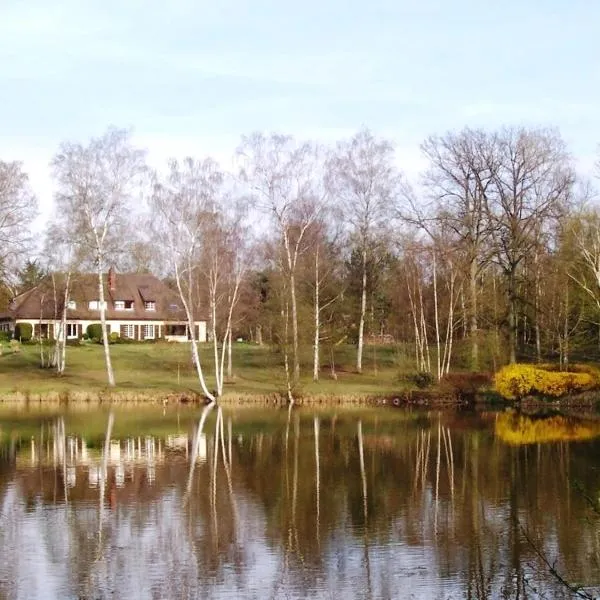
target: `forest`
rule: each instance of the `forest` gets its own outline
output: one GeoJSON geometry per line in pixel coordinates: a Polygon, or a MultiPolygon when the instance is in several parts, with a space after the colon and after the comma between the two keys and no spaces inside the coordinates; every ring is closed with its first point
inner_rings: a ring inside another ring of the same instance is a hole
{"type": "Polygon", "coordinates": [[[207,320],[217,366],[217,395],[223,392],[225,358],[236,340],[269,345],[280,351],[290,393],[303,368],[300,357],[310,351],[313,377],[317,381],[323,364],[339,345],[355,346],[355,371],[361,373],[367,346],[392,345],[404,352],[418,371],[438,379],[456,370],[493,372],[508,363],[594,361],[600,354],[600,213],[595,203],[595,173],[582,175],[558,130],[509,126],[495,131],[468,128],[426,138],[420,148],[427,167],[411,181],[403,171],[392,142],[363,128],[352,137],[327,146],[281,134],[255,133],[242,137],[227,170],[210,157],[174,159],[159,170],[149,168],[145,149],[136,147],[130,131],[110,127],[100,138],[61,144],[49,166],[54,180],[54,213],[41,234],[31,230],[38,206],[21,163],[0,161],[1,311],[5,311],[11,299],[50,274],[58,277],[65,300],[79,272],[105,273],[111,266],[121,272],[152,272],[167,281],[180,295],[190,322],[199,316],[207,320]]]}

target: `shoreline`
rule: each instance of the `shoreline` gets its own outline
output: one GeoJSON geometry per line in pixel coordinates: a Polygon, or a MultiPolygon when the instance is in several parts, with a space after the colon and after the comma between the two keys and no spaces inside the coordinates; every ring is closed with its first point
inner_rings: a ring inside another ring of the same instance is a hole
{"type": "MultiPolygon", "coordinates": [[[[600,394],[587,393],[567,398],[547,400],[529,397],[518,400],[506,400],[491,391],[467,395],[436,390],[410,390],[392,394],[387,391],[380,394],[340,394],[322,393],[297,395],[294,403],[296,407],[309,406],[348,406],[407,408],[447,408],[468,409],[491,406],[500,410],[515,409],[522,412],[584,408],[590,410],[600,405],[600,394]]],[[[201,406],[207,403],[203,395],[195,391],[157,390],[52,390],[44,392],[18,391],[0,393],[0,406],[15,405],[21,407],[87,405],[91,406],[114,405],[142,405],[151,406],[196,405],[201,406]]],[[[226,394],[218,400],[218,404],[230,407],[288,407],[286,395],[271,392],[264,394],[226,394]]]]}

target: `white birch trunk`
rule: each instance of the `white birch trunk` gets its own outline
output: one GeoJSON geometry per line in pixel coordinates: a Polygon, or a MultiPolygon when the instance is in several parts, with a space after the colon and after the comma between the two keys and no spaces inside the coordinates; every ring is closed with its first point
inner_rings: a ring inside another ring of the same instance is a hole
{"type": "Polygon", "coordinates": [[[109,386],[114,387],[115,385],[115,378],[111,360],[108,336],[106,317],[105,299],[102,266],[102,261],[98,260],[98,287],[100,307],[100,316],[102,332],[104,351],[108,383],[109,386]]]}
{"type": "Polygon", "coordinates": [[[232,351],[232,332],[230,329],[227,341],[227,376],[230,381],[233,379],[233,374],[232,351]]]}
{"type": "Polygon", "coordinates": [[[67,271],[65,286],[63,301],[63,308],[61,318],[60,330],[61,330],[60,352],[57,357],[58,359],[56,364],[57,372],[60,376],[64,373],[66,362],[66,337],[67,335],[66,326],[68,302],[70,294],[70,283],[71,273],[67,271]]]}
{"type": "Polygon", "coordinates": [[[313,379],[315,382],[319,380],[320,362],[320,348],[319,344],[320,340],[320,291],[319,268],[319,250],[317,245],[315,253],[315,288],[314,311],[314,325],[313,370],[313,379]]]}
{"type": "MultiPolygon", "coordinates": [[[[174,265],[175,271],[176,283],[180,298],[184,307],[188,327],[190,334],[190,339],[192,359],[203,393],[211,402],[215,402],[215,396],[209,391],[205,381],[196,340],[196,332],[195,323],[190,305],[192,300],[187,298],[183,290],[181,283],[181,275],[176,261],[174,265]]],[[[191,290],[191,281],[188,281],[188,290],[191,290]]],[[[192,279],[190,274],[189,279],[192,279]]]]}
{"type": "Polygon", "coordinates": [[[436,361],[437,365],[437,377],[438,381],[442,378],[441,348],[440,332],[437,285],[437,267],[436,254],[434,250],[432,257],[433,275],[434,307],[435,331],[436,339],[437,357],[436,361]]]}
{"type": "Polygon", "coordinates": [[[362,362],[364,342],[364,330],[366,309],[367,293],[367,252],[366,247],[363,247],[362,258],[362,282],[361,305],[359,326],[358,335],[357,361],[356,364],[357,372],[362,374],[362,362]]]}

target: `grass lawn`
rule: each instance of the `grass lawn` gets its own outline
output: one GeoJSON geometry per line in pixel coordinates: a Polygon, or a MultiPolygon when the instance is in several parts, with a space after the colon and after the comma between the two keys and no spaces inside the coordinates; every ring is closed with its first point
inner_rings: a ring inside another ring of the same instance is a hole
{"type": "MultiPolygon", "coordinates": [[[[100,344],[86,343],[78,346],[68,346],[66,373],[60,378],[52,370],[40,368],[40,350],[38,345],[22,344],[19,352],[11,352],[5,345],[0,361],[0,395],[15,392],[29,393],[60,392],[73,390],[100,391],[107,388],[103,350],[100,344]]],[[[200,388],[192,363],[188,344],[157,342],[155,343],[111,344],[111,354],[118,390],[152,392],[198,392],[200,388]]],[[[332,375],[328,358],[323,360],[320,381],[316,383],[312,381],[311,351],[308,347],[302,361],[302,377],[297,393],[309,395],[362,395],[393,394],[406,386],[397,380],[403,358],[395,347],[366,347],[363,362],[363,374],[356,373],[354,365],[356,349],[351,346],[337,347],[335,357],[337,380],[332,375]]],[[[233,351],[234,379],[225,386],[225,395],[266,395],[283,392],[286,388],[281,356],[271,348],[237,343],[233,351]]],[[[214,388],[214,362],[212,358],[212,346],[205,344],[199,349],[209,388],[214,388]]]]}

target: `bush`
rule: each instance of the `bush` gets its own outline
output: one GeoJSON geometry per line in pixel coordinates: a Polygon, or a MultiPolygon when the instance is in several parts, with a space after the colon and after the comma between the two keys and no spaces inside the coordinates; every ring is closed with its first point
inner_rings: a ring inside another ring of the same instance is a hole
{"type": "Polygon", "coordinates": [[[600,371],[584,365],[571,366],[569,371],[559,371],[554,365],[540,365],[514,364],[502,368],[494,377],[495,390],[507,399],[518,399],[528,396],[537,396],[557,398],[573,393],[579,393],[600,387],[600,371]]]}
{"type": "Polygon", "coordinates": [[[444,375],[440,383],[444,387],[449,389],[460,396],[473,396],[482,391],[489,388],[492,383],[492,378],[489,373],[477,372],[457,372],[444,375]]]}
{"type": "Polygon", "coordinates": [[[109,342],[112,343],[118,343],[120,338],[119,333],[117,332],[111,332],[109,336],[109,342]]]}
{"type": "Polygon", "coordinates": [[[0,333],[0,342],[9,342],[12,338],[12,333],[9,331],[1,330],[0,333]]]}
{"type": "Polygon", "coordinates": [[[102,340],[102,327],[100,323],[92,323],[87,326],[86,331],[87,335],[89,339],[99,341],[97,340],[102,340]]]}
{"type": "Polygon", "coordinates": [[[33,326],[29,323],[17,323],[15,327],[15,331],[14,338],[23,342],[27,342],[32,339],[33,331],[33,326]]]}
{"type": "Polygon", "coordinates": [[[414,385],[420,389],[424,389],[430,387],[434,382],[434,377],[431,372],[423,371],[419,371],[421,372],[404,373],[399,376],[400,381],[414,385]]]}

